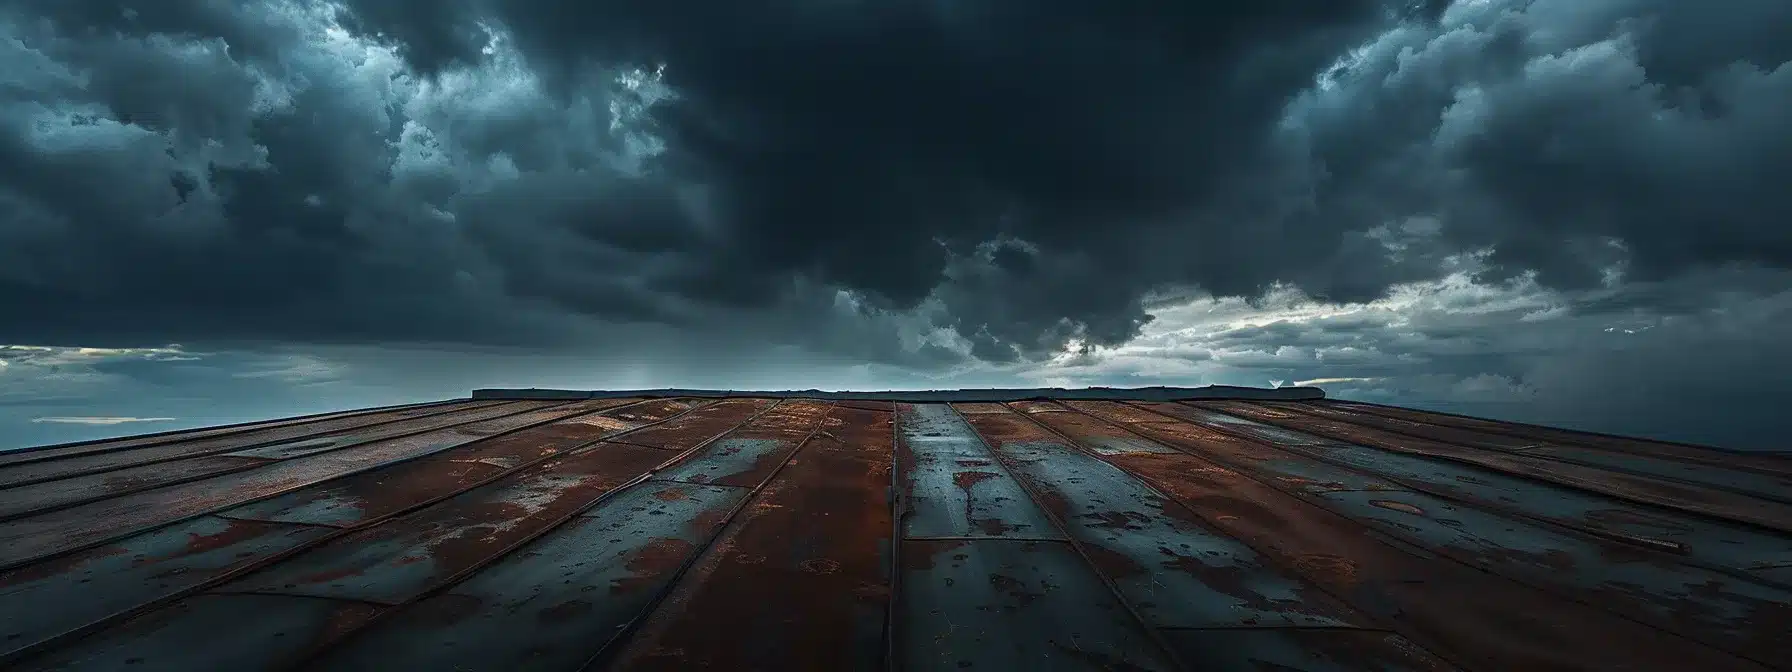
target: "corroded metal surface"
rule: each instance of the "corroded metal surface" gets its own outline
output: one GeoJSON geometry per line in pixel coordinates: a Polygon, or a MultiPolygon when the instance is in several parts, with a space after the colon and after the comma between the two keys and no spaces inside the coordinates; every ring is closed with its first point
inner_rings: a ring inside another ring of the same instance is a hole
{"type": "Polygon", "coordinates": [[[898,480],[904,515],[902,522],[904,538],[948,538],[981,537],[1063,539],[1063,535],[1051,526],[1043,510],[1031,500],[968,424],[945,404],[899,404],[896,411],[898,480]]]}
{"type": "Polygon", "coordinates": [[[890,480],[892,441],[891,414],[841,406],[833,411],[822,434],[810,440],[740,513],[727,532],[679,584],[617,657],[616,670],[806,670],[818,672],[880,668],[889,592],[888,544],[892,520],[886,493],[890,480]],[[777,606],[756,617],[740,619],[737,609],[756,604],[777,606]]]}
{"type": "Polygon", "coordinates": [[[0,666],[7,669],[278,670],[965,670],[1700,670],[1792,669],[1792,535],[1783,526],[1792,461],[1340,402],[1015,398],[911,403],[897,396],[827,400],[722,396],[460,401],[75,444],[0,456],[0,666]]]}
{"type": "Polygon", "coordinates": [[[1792,475],[1764,473],[1754,469],[1675,459],[1661,459],[1601,449],[1559,444],[1492,433],[1398,421],[1371,414],[1353,412],[1326,405],[1292,404],[1265,404],[1268,410],[1293,412],[1298,415],[1310,415],[1363,427],[1382,437],[1410,436],[1473,448],[1516,453],[1624,473],[1698,485],[1780,502],[1792,502],[1792,475]]]}
{"type": "MultiPolygon", "coordinates": [[[[1264,436],[1305,432],[1311,445],[1321,445],[1329,438],[1403,453],[1450,460],[1584,490],[1619,499],[1665,507],[1755,525],[1782,533],[1792,534],[1792,504],[1763,500],[1732,492],[1606,470],[1520,454],[1494,452],[1372,430],[1347,423],[1233,402],[1203,403],[1205,408],[1220,410],[1275,427],[1264,436]]],[[[1266,433],[1260,427],[1239,430],[1266,433]]]]}
{"type": "Polygon", "coordinates": [[[409,427],[427,427],[428,418],[493,407],[509,407],[508,403],[486,402],[467,403],[412,408],[362,415],[335,416],[297,425],[279,425],[237,433],[204,436],[191,441],[152,444],[146,447],[133,448],[127,440],[122,447],[102,450],[97,446],[81,446],[82,450],[57,450],[23,453],[32,461],[0,468],[0,487],[8,487],[121,469],[128,467],[260,446],[296,442],[324,442],[357,429],[383,429],[401,421],[409,427]]]}

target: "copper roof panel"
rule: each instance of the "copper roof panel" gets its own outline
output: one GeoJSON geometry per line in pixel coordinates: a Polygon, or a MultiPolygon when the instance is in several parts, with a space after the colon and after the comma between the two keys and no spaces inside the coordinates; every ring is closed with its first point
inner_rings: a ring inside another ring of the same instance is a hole
{"type": "Polygon", "coordinates": [[[855,670],[980,669],[1305,670],[1765,670],[1792,658],[1792,459],[1324,399],[1316,389],[1154,388],[1143,390],[978,390],[902,393],[484,390],[473,400],[335,413],[0,453],[0,665],[9,669],[326,670],[855,670]]]}

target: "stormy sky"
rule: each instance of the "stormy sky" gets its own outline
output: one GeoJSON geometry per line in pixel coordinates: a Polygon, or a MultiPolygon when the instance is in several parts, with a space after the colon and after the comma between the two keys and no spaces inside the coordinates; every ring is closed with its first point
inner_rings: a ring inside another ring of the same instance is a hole
{"type": "Polygon", "coordinates": [[[1792,378],[1792,4],[1781,0],[1180,0],[242,0],[0,0],[0,447],[453,396],[481,386],[882,389],[981,386],[1317,384],[1336,396],[1748,448],[1785,449],[1792,378]]]}

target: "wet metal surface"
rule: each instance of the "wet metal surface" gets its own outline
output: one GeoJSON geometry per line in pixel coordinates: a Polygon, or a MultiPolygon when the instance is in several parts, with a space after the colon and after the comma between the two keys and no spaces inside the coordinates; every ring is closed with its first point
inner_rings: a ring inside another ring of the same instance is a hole
{"type": "Polygon", "coordinates": [[[504,402],[473,402],[466,404],[423,407],[321,420],[300,425],[282,426],[174,443],[153,445],[137,449],[78,452],[46,451],[42,454],[32,453],[37,461],[0,468],[0,488],[119,469],[131,466],[217,453],[250,446],[319,439],[321,433],[344,432],[358,428],[373,429],[402,420],[412,426],[428,422],[427,418],[498,406],[509,406],[504,402]]]}
{"type": "MultiPolygon", "coordinates": [[[[1607,498],[1588,492],[1465,465],[1328,440],[1321,446],[1284,446],[1290,459],[1264,466],[1265,470],[1289,478],[1288,462],[1302,466],[1298,478],[1311,481],[1321,471],[1344,478],[1380,477],[1373,483],[1359,482],[1357,489],[1380,488],[1413,489],[1550,522],[1622,542],[1686,557],[1714,567],[1731,568],[1759,576],[1765,568],[1792,566],[1792,538],[1753,528],[1607,498]],[[1325,462],[1334,462],[1349,469],[1330,468],[1325,462]]],[[[1204,444],[1210,447],[1219,441],[1238,441],[1229,437],[1204,444]]],[[[1249,426],[1234,420],[1231,427],[1249,426]]]]}
{"type": "Polygon", "coordinates": [[[1011,538],[1062,539],[1044,514],[993,455],[971,427],[946,404],[898,404],[897,409],[897,465],[904,516],[902,521],[904,538],[1004,537],[1011,538]]]}
{"type": "Polygon", "coordinates": [[[252,592],[329,597],[392,604],[403,602],[543,531],[668,458],[654,449],[622,444],[599,444],[592,449],[549,461],[425,509],[346,536],[219,589],[226,592],[252,592]]]}
{"type": "Polygon", "coordinates": [[[1172,449],[1115,426],[1080,413],[1036,413],[1038,422],[1061,434],[1087,449],[1102,455],[1114,455],[1134,453],[1170,453],[1172,449]]]}
{"type": "Polygon", "coordinates": [[[1208,672],[1263,672],[1267,670],[1297,670],[1301,672],[1439,672],[1459,669],[1432,656],[1396,635],[1373,632],[1274,629],[1245,631],[1223,630],[1174,631],[1165,636],[1181,657],[1208,672]]]}
{"type": "Polygon", "coordinates": [[[1618,453],[1706,463],[1783,475],[1792,475],[1792,457],[1783,452],[1776,454],[1755,454],[1714,450],[1709,448],[1635,438],[1604,435],[1427,412],[1411,409],[1338,401],[1321,402],[1330,407],[1428,425],[1457,427],[1564,445],[1579,445],[1614,451],[1618,453]]]}
{"type": "Polygon", "coordinates": [[[364,621],[376,612],[375,606],[309,598],[263,595],[205,595],[182,601],[174,607],[133,620],[82,642],[81,647],[18,663],[14,670],[41,670],[181,672],[278,669],[335,637],[340,630],[364,621]]]}
{"type": "Polygon", "coordinates": [[[896,614],[900,622],[894,651],[902,670],[1172,670],[1178,668],[1068,543],[980,539],[945,541],[905,541],[902,547],[900,593],[896,614]]]}
{"type": "Polygon", "coordinates": [[[886,493],[890,483],[892,437],[891,414],[836,406],[822,433],[809,441],[739,515],[726,533],[657,609],[618,658],[617,669],[815,670],[880,670],[884,654],[884,630],[889,601],[889,534],[893,523],[886,493]],[[751,618],[739,618],[745,605],[778,605],[751,618]]]}
{"type": "Polygon", "coordinates": [[[1348,610],[1304,582],[1265,565],[1256,552],[1237,540],[1206,528],[1189,510],[1158,495],[1138,479],[1059,440],[1018,414],[972,416],[971,423],[1068,528],[1071,536],[1083,545],[1098,569],[1117,584],[1121,592],[1151,626],[1169,628],[1256,627],[1341,627],[1361,625],[1348,610]]]}
{"type": "Polygon", "coordinates": [[[1384,409],[1361,411],[1344,402],[1031,396],[814,400],[795,395],[652,394],[425,405],[54,447],[29,459],[0,454],[0,668],[111,670],[964,670],[1192,670],[1753,671],[1792,667],[1792,533],[1774,528],[1789,460],[1384,409]]]}
{"type": "Polygon", "coordinates": [[[31,566],[0,573],[0,652],[1,656],[211,579],[249,557],[266,556],[315,539],[328,532],[324,529],[229,520],[209,515],[40,566],[31,566]]]}
{"type": "MultiPolygon", "coordinates": [[[[695,436],[706,438],[729,431],[745,418],[764,410],[778,401],[768,399],[734,399],[715,402],[707,407],[708,412],[687,414],[677,420],[631,432],[623,442],[668,450],[684,450],[694,444],[689,438],[695,436]]],[[[619,414],[621,420],[638,424],[665,418],[679,412],[679,405],[666,405],[657,400],[647,403],[651,408],[639,409],[632,407],[619,414]]]]}
{"type": "Polygon", "coordinates": [[[1270,409],[1310,415],[1361,426],[1374,431],[1380,436],[1397,436],[1401,434],[1474,448],[1518,453],[1620,472],[1665,479],[1733,491],[1755,497],[1782,502],[1792,501],[1792,477],[1690,461],[1668,460],[1618,453],[1607,450],[1561,445],[1490,433],[1407,423],[1319,404],[1264,404],[1270,409]]]}
{"type": "Polygon", "coordinates": [[[133,449],[140,450],[148,447],[174,443],[195,443],[206,439],[247,434],[253,432],[354,417],[393,413],[408,414],[404,417],[443,411],[472,404],[487,405],[501,401],[486,400],[474,402],[463,399],[348,410],[273,420],[147,434],[0,451],[0,468],[25,463],[133,449]]]}
{"type": "Polygon", "coordinates": [[[330,479],[445,450],[533,424],[550,421],[570,412],[558,404],[533,411],[290,460],[222,476],[123,496],[0,523],[0,566],[7,567],[51,554],[73,550],[206,513],[213,512],[330,479]]]}
{"type": "Polygon", "coordinates": [[[671,573],[718,529],[722,516],[747,494],[743,488],[648,482],[633,487],[447,591],[418,602],[347,640],[343,646],[315,662],[311,669],[387,671],[399,660],[410,669],[510,672],[520,670],[576,670],[601,649],[619,628],[642,613],[656,591],[672,579],[671,573]]]}
{"type": "Polygon", "coordinates": [[[1260,422],[1252,426],[1238,425],[1240,432],[1304,432],[1320,443],[1338,441],[1371,446],[1385,450],[1459,462],[1635,502],[1668,507],[1692,513],[1751,524],[1792,535],[1792,505],[1753,498],[1736,493],[1671,482],[1527,456],[1479,450],[1367,429],[1336,421],[1239,404],[1209,406],[1260,422]]]}

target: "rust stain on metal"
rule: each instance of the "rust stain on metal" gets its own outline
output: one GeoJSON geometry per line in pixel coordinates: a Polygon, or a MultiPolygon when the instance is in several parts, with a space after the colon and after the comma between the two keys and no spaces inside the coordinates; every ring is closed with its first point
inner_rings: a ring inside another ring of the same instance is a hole
{"type": "Polygon", "coordinates": [[[893,522],[886,498],[892,459],[890,414],[841,407],[832,413],[842,423],[805,444],[790,463],[755,498],[770,506],[749,506],[618,655],[613,669],[756,669],[811,670],[878,669],[882,660],[882,635],[890,592],[882,558],[893,522]],[[751,619],[738,619],[741,608],[772,603],[779,607],[751,619]]]}
{"type": "Polygon", "coordinates": [[[1663,506],[1688,512],[1756,525],[1782,533],[1792,534],[1792,505],[1758,499],[1739,494],[1609,471],[1522,455],[1496,453],[1371,430],[1340,422],[1305,416],[1294,419],[1273,418],[1246,404],[1219,402],[1202,404],[1233,414],[1355,444],[1366,445],[1391,451],[1447,459],[1632,501],[1663,506]]]}
{"type": "Polygon", "coordinates": [[[1792,477],[1792,460],[1785,455],[1753,454],[1715,450],[1708,448],[1628,437],[1607,436],[1560,429],[1505,423],[1497,421],[1430,413],[1413,409],[1375,406],[1338,401],[1326,401],[1323,406],[1383,417],[1412,426],[1436,426],[1468,428],[1540,442],[1593,447],[1622,454],[1750,469],[1760,472],[1792,477]]]}
{"type": "Polygon", "coordinates": [[[217,453],[249,446],[264,445],[359,428],[365,428],[406,419],[455,413],[512,403],[499,401],[480,401],[406,408],[366,414],[352,413],[331,415],[296,423],[274,423],[240,432],[197,432],[189,439],[132,439],[35,451],[0,452],[0,487],[53,479],[172,459],[217,453]]]}
{"type": "Polygon", "coordinates": [[[71,551],[206,513],[210,513],[327,480],[388,464],[442,451],[503,432],[554,419],[570,412],[542,402],[533,411],[368,444],[351,449],[305,456],[215,478],[121,496],[0,523],[0,566],[9,566],[60,552],[71,551]]]}
{"type": "Polygon", "coordinates": [[[1523,427],[1361,410],[1340,402],[1025,401],[1010,404],[671,398],[461,402],[67,446],[0,460],[0,663],[10,669],[305,669],[577,669],[978,669],[1442,670],[1764,669],[1792,657],[1792,535],[1771,528],[1791,461],[1523,427]],[[1733,516],[1748,502],[1755,519],[1733,516]]]}
{"type": "Polygon", "coordinates": [[[223,591],[300,595],[399,604],[439,585],[441,581],[480,564],[586,507],[605,493],[663,463],[665,455],[654,449],[623,444],[600,444],[589,450],[549,460],[425,509],[330,541],[326,544],[224,586],[223,591]]]}
{"type": "MultiPolygon", "coordinates": [[[[708,438],[732,430],[741,420],[761,411],[777,401],[769,399],[730,399],[719,401],[702,408],[700,412],[693,411],[674,421],[630,433],[624,440],[629,443],[668,450],[683,450],[694,444],[692,437],[708,438]]],[[[658,401],[649,403],[658,407],[628,413],[627,425],[637,426],[652,421],[643,418],[652,417],[662,420],[671,416],[670,411],[678,406],[660,405],[658,401]]]]}
{"type": "Polygon", "coordinates": [[[1761,669],[1712,647],[1698,645],[1609,612],[1589,607],[1427,552],[1422,546],[1391,542],[1312,503],[1312,491],[1270,485],[1275,480],[1247,477],[1241,472],[1194,456],[1203,447],[1191,444],[1188,455],[1124,455],[1104,458],[1149,482],[1218,529],[1254,547],[1382,624],[1431,650],[1480,670],[1570,670],[1651,669],[1664,660],[1700,661],[1694,669],[1761,669]]]}

